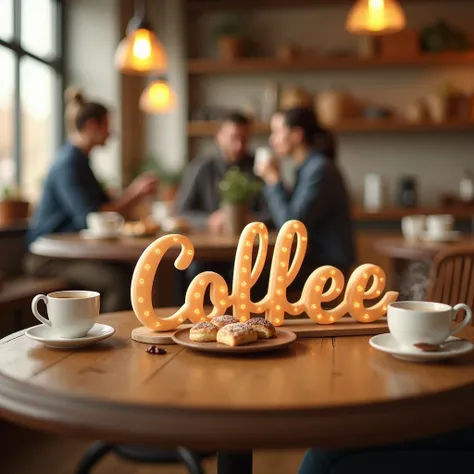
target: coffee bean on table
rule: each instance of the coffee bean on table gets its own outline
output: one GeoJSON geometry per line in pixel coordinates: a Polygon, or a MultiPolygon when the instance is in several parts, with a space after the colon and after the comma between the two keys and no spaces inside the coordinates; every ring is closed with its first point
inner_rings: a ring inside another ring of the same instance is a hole
{"type": "Polygon", "coordinates": [[[153,346],[149,346],[146,350],[147,353],[155,355],[162,355],[167,354],[167,350],[162,348],[157,347],[156,345],[151,345],[153,346]]]}

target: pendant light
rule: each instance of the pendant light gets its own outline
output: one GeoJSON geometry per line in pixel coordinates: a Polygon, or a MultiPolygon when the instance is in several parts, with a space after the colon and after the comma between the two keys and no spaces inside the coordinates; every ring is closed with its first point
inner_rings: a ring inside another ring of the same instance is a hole
{"type": "Polygon", "coordinates": [[[402,8],[396,0],[357,0],[355,4],[349,12],[346,22],[346,29],[352,33],[366,35],[371,35],[395,33],[404,29],[406,25],[406,17],[402,8]]]}
{"type": "Polygon", "coordinates": [[[157,78],[150,83],[141,94],[139,102],[140,110],[148,114],[164,114],[173,111],[176,106],[177,100],[175,93],[167,81],[162,78],[157,78]]]}
{"type": "Polygon", "coordinates": [[[135,15],[130,21],[127,27],[127,35],[118,45],[115,56],[115,65],[122,73],[129,74],[141,74],[145,75],[149,73],[164,72],[167,66],[167,59],[165,50],[153,31],[146,17],[146,0],[135,0],[135,15]]]}

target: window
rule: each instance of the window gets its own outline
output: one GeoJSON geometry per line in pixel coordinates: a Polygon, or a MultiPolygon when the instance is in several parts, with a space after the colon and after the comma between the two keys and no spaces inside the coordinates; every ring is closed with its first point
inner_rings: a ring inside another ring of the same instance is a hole
{"type": "Polygon", "coordinates": [[[54,155],[54,151],[61,139],[63,130],[62,119],[63,59],[61,55],[63,4],[63,0],[0,0],[0,144],[0,188],[13,186],[18,187],[25,198],[33,201],[38,198],[42,182],[54,155]]]}

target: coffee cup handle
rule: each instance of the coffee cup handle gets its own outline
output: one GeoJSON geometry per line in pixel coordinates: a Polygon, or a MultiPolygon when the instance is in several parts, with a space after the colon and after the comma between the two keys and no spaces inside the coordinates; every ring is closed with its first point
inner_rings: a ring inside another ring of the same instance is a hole
{"type": "Polygon", "coordinates": [[[448,337],[452,336],[459,331],[470,325],[472,318],[472,312],[470,308],[465,304],[458,304],[452,308],[453,309],[456,315],[460,310],[464,309],[466,313],[465,317],[461,323],[451,330],[448,337]]]}
{"type": "Polygon", "coordinates": [[[33,314],[40,322],[49,327],[51,327],[51,322],[40,314],[37,307],[39,301],[43,301],[47,306],[48,302],[46,295],[43,294],[39,294],[34,297],[32,301],[31,307],[33,314]]]}

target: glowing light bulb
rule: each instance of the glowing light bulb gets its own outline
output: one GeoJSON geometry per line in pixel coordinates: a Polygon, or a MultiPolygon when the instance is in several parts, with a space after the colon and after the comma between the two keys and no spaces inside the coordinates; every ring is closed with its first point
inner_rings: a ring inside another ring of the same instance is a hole
{"type": "Polygon", "coordinates": [[[243,310],[247,309],[246,308],[246,305],[244,304],[243,304],[239,307],[243,310]]]}
{"type": "Polygon", "coordinates": [[[142,286],[145,282],[145,281],[142,277],[139,281],[139,282],[142,286]]]}
{"type": "Polygon", "coordinates": [[[178,237],[174,237],[173,240],[174,242],[178,242],[179,238],[178,240],[178,237]]]}
{"type": "Polygon", "coordinates": [[[150,270],[151,266],[150,264],[147,264],[144,266],[145,270],[148,270],[146,271],[150,270]]]}
{"type": "Polygon", "coordinates": [[[150,314],[150,312],[149,311],[145,311],[144,314],[147,318],[150,314]]]}
{"type": "Polygon", "coordinates": [[[321,286],[317,285],[315,288],[316,291],[320,291],[321,290],[321,286]]]}
{"type": "Polygon", "coordinates": [[[188,252],[188,255],[192,256],[193,255],[193,251],[192,250],[188,250],[187,254],[188,252]]]}
{"type": "Polygon", "coordinates": [[[195,298],[198,299],[200,298],[201,294],[198,292],[197,291],[194,295],[195,298]]]}
{"type": "Polygon", "coordinates": [[[197,315],[198,315],[202,312],[198,309],[197,309],[193,312],[197,315]]]}
{"type": "Polygon", "coordinates": [[[145,302],[144,301],[144,299],[145,298],[142,297],[138,298],[138,302],[141,303],[145,302]]]}
{"type": "Polygon", "coordinates": [[[161,250],[160,249],[156,249],[155,252],[158,256],[159,255],[161,254],[161,250]]]}
{"type": "Polygon", "coordinates": [[[354,302],[354,308],[360,308],[360,303],[356,302],[355,304],[354,302]]]}

